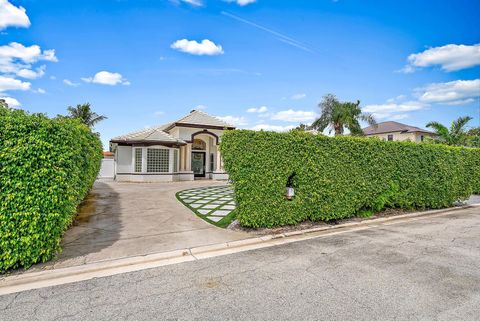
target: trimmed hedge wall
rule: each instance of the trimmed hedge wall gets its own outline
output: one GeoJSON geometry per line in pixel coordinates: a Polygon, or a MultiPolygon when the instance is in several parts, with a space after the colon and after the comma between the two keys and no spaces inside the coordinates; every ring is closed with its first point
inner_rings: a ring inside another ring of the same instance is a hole
{"type": "Polygon", "coordinates": [[[261,131],[236,130],[227,132],[222,136],[221,150],[226,170],[233,182],[238,206],[236,210],[238,219],[243,226],[254,227],[271,227],[298,223],[307,220],[329,220],[346,218],[354,216],[367,216],[386,207],[395,207],[409,209],[441,208],[451,206],[454,201],[468,198],[473,191],[480,189],[480,150],[445,146],[436,144],[420,144],[409,142],[386,142],[374,139],[347,137],[328,137],[302,132],[277,133],[261,131]],[[295,197],[289,202],[284,196],[288,178],[293,175],[295,197]]]}
{"type": "Polygon", "coordinates": [[[79,121],[65,118],[50,119],[41,114],[28,114],[23,111],[0,108],[0,273],[10,268],[27,267],[35,263],[50,260],[60,249],[60,241],[63,233],[69,226],[76,213],[76,208],[86,195],[92,186],[98,173],[102,156],[102,147],[98,136],[79,121]]]}

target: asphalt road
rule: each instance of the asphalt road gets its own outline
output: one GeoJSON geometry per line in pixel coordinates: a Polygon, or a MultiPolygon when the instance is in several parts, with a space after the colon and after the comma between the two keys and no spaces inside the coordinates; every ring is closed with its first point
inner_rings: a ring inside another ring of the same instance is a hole
{"type": "Polygon", "coordinates": [[[431,218],[331,236],[252,251],[75,283],[12,294],[0,297],[0,320],[209,320],[451,320],[480,320],[480,207],[445,216],[431,218]]]}

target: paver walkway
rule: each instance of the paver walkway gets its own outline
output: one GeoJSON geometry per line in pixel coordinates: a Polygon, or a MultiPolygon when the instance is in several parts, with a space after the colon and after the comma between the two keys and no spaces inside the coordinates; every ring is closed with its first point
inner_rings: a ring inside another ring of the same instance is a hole
{"type": "Polygon", "coordinates": [[[235,209],[236,205],[233,196],[233,191],[232,187],[227,185],[228,186],[216,186],[196,188],[182,191],[177,194],[178,199],[199,216],[205,219],[216,223],[219,222],[231,213],[235,209]]]}

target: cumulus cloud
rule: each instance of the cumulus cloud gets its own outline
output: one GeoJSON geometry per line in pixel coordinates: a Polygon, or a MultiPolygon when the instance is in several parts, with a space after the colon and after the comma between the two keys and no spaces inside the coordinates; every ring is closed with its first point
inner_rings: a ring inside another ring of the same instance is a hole
{"type": "Polygon", "coordinates": [[[124,78],[123,77],[120,73],[104,71],[100,71],[95,74],[94,77],[82,78],[81,79],[86,82],[89,83],[94,83],[98,84],[114,86],[119,84],[126,85],[130,85],[130,82],[124,78]]]}
{"type": "Polygon", "coordinates": [[[480,65],[480,44],[470,45],[461,45],[449,44],[444,46],[431,48],[419,53],[409,55],[408,60],[408,64],[400,71],[406,73],[413,73],[417,68],[428,67],[438,65],[445,71],[449,72],[464,69],[478,65],[480,65]]]}
{"type": "Polygon", "coordinates": [[[1,76],[0,74],[0,92],[2,92],[10,90],[20,90],[24,91],[29,90],[31,86],[31,82],[24,82],[20,80],[9,77],[1,76]]]}
{"type": "Polygon", "coordinates": [[[12,4],[7,0],[0,0],[0,30],[6,29],[8,27],[21,27],[28,28],[31,24],[26,12],[25,8],[21,7],[22,6],[17,7],[12,4]]]}
{"type": "Polygon", "coordinates": [[[295,94],[290,97],[290,99],[295,100],[300,100],[305,98],[306,96],[306,94],[304,93],[297,93],[299,94],[295,94]]]}
{"type": "Polygon", "coordinates": [[[381,120],[387,120],[385,119],[394,120],[401,120],[409,117],[409,115],[407,114],[400,114],[382,113],[373,113],[373,115],[376,119],[381,120]]]}
{"type": "Polygon", "coordinates": [[[290,130],[296,127],[297,126],[290,125],[286,126],[276,125],[266,124],[262,123],[264,124],[258,124],[251,128],[249,129],[253,130],[260,131],[258,130],[271,131],[282,132],[290,130]]]}
{"type": "Polygon", "coordinates": [[[21,104],[17,99],[10,97],[0,97],[0,99],[4,99],[8,106],[8,107],[12,108],[16,108],[21,106],[21,104]]]}
{"type": "Polygon", "coordinates": [[[281,111],[276,113],[272,115],[271,119],[275,120],[279,120],[289,122],[307,122],[312,121],[316,118],[317,114],[315,112],[289,109],[290,110],[281,111]]]}
{"type": "Polygon", "coordinates": [[[232,3],[234,2],[240,6],[245,6],[249,4],[255,3],[257,1],[255,0],[223,0],[226,2],[232,3]]]}
{"type": "Polygon", "coordinates": [[[171,48],[187,53],[194,55],[220,55],[224,53],[223,49],[221,45],[217,45],[213,42],[207,39],[202,40],[200,43],[194,40],[180,39],[182,40],[178,40],[171,44],[171,48]]]}
{"type": "Polygon", "coordinates": [[[248,125],[248,124],[247,120],[243,117],[239,117],[233,116],[227,115],[229,116],[224,116],[216,117],[219,119],[229,124],[236,126],[244,126],[248,125]]]}
{"type": "Polygon", "coordinates": [[[75,83],[68,79],[64,79],[63,82],[63,83],[69,86],[76,87],[80,85],[79,83],[75,83]]]}
{"type": "Polygon", "coordinates": [[[260,106],[262,107],[255,108],[251,108],[247,109],[247,112],[250,113],[264,113],[268,111],[268,107],[264,106],[260,106]]]}
{"type": "Polygon", "coordinates": [[[480,97],[480,79],[473,80],[459,80],[443,83],[433,83],[422,88],[417,88],[415,92],[420,102],[428,103],[462,104],[472,102],[475,97],[480,97]]]}
{"type": "Polygon", "coordinates": [[[376,104],[368,105],[363,108],[363,111],[369,113],[382,113],[403,112],[414,111],[423,109],[428,106],[424,103],[416,101],[409,101],[401,103],[393,102],[388,102],[384,104],[376,104]]]}
{"type": "Polygon", "coordinates": [[[17,42],[13,42],[7,45],[0,46],[0,72],[10,75],[16,75],[16,76],[28,79],[35,79],[45,75],[46,66],[42,65],[36,68],[32,66],[37,62],[42,61],[57,62],[58,60],[53,49],[49,50],[43,50],[37,45],[25,46],[17,42]]]}

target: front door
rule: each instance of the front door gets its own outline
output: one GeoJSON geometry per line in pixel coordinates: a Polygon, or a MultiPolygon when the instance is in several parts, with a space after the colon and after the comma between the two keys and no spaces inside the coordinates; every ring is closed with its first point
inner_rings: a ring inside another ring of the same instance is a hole
{"type": "Polygon", "coordinates": [[[205,152],[192,152],[192,168],[195,177],[205,177],[205,152]]]}

